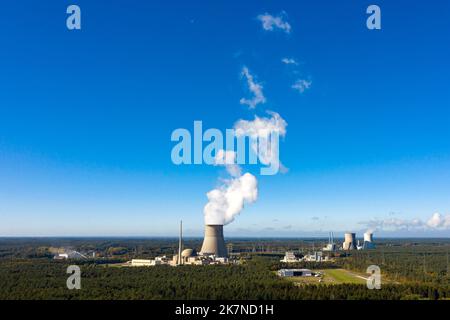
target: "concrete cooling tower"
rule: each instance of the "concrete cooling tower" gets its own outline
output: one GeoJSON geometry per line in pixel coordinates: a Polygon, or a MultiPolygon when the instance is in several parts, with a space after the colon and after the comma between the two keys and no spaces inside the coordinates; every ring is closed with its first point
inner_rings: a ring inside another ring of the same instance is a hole
{"type": "Polygon", "coordinates": [[[366,232],[365,234],[364,232],[364,242],[373,242],[373,233],[366,232]]]}
{"type": "Polygon", "coordinates": [[[343,250],[355,250],[357,249],[356,244],[356,237],[355,233],[345,233],[344,241],[343,246],[343,250]]]}
{"type": "Polygon", "coordinates": [[[217,257],[227,257],[227,250],[225,244],[223,233],[223,225],[205,225],[205,232],[204,241],[200,253],[203,255],[214,255],[217,257]]]}
{"type": "Polygon", "coordinates": [[[364,238],[363,249],[373,249],[375,248],[375,244],[373,242],[373,233],[369,232],[365,232],[367,233],[364,233],[364,238]]]}

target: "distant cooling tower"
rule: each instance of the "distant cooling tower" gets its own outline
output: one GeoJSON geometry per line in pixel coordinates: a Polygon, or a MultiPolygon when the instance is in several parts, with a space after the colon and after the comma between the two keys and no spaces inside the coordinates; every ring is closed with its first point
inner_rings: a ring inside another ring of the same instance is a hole
{"type": "Polygon", "coordinates": [[[205,235],[203,244],[200,253],[203,255],[214,255],[217,257],[227,257],[227,250],[225,244],[223,233],[223,225],[205,225],[205,235]]]}
{"type": "Polygon", "coordinates": [[[366,232],[365,234],[364,232],[364,242],[373,242],[373,233],[366,232]]]}
{"type": "Polygon", "coordinates": [[[373,233],[369,232],[365,232],[367,233],[364,233],[364,238],[363,249],[375,249],[375,244],[373,242],[373,233]]]}
{"type": "Polygon", "coordinates": [[[343,249],[344,250],[355,250],[357,249],[356,244],[356,237],[355,233],[346,233],[344,238],[343,249]]]}

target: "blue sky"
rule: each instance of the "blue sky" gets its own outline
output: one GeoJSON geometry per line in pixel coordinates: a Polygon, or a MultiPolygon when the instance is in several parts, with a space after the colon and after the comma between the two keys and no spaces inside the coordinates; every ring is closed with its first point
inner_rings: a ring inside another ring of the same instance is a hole
{"type": "Polygon", "coordinates": [[[211,166],[175,166],[171,160],[171,132],[178,127],[192,130],[194,120],[201,120],[205,128],[228,129],[239,119],[251,120],[269,110],[278,112],[288,124],[287,133],[281,144],[280,157],[289,172],[273,176],[259,176],[259,166],[243,167],[259,179],[259,196],[257,202],[246,207],[240,216],[226,228],[226,234],[236,236],[288,236],[323,235],[330,231],[361,231],[372,225],[380,234],[406,236],[450,236],[449,228],[426,225],[432,214],[439,213],[444,220],[450,213],[450,62],[449,21],[450,3],[443,1],[376,1],[382,11],[382,30],[368,30],[366,25],[368,1],[169,1],[18,1],[3,3],[0,16],[0,236],[27,235],[113,235],[160,236],[176,234],[178,220],[183,219],[187,235],[201,235],[206,192],[217,186],[219,178],[225,175],[223,168],[211,166]],[[240,73],[245,65],[262,85],[267,102],[251,110],[238,102],[252,95],[240,73]],[[66,9],[69,4],[79,4],[82,14],[82,30],[70,31],[66,28],[66,9]],[[267,13],[291,25],[290,33],[283,29],[265,30],[257,17],[267,13]],[[291,87],[299,78],[311,81],[310,88],[301,93],[291,87]],[[282,58],[296,59],[297,64],[284,64],[282,58]]]}

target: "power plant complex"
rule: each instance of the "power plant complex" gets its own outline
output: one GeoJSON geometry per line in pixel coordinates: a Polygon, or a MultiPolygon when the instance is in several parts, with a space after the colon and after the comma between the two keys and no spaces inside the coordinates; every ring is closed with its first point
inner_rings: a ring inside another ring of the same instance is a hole
{"type": "Polygon", "coordinates": [[[130,261],[131,266],[147,266],[164,265],[164,264],[173,266],[186,265],[198,265],[221,264],[228,263],[228,256],[223,233],[223,225],[205,225],[205,230],[203,243],[200,251],[198,254],[195,249],[188,248],[184,249],[183,246],[183,236],[182,222],[180,222],[180,231],[179,238],[178,253],[175,255],[171,259],[166,256],[158,257],[154,259],[134,259],[130,261]]]}
{"type": "MultiPolygon", "coordinates": [[[[172,258],[165,256],[157,257],[153,259],[133,259],[126,264],[133,266],[144,266],[167,265],[175,266],[184,265],[199,265],[222,264],[230,263],[227,249],[224,238],[223,225],[217,224],[205,224],[204,237],[200,252],[192,248],[183,248],[183,233],[182,222],[180,222],[179,239],[177,254],[173,255],[172,258]]],[[[314,251],[313,254],[306,254],[301,258],[297,258],[293,252],[286,252],[285,257],[280,261],[286,263],[292,263],[301,261],[320,262],[329,260],[334,255],[324,255],[323,252],[332,252],[340,250],[346,251],[374,249],[375,247],[373,240],[373,232],[367,231],[363,236],[363,242],[360,246],[360,241],[356,239],[356,233],[348,232],[344,234],[344,241],[339,249],[335,243],[333,232],[330,232],[328,243],[321,251],[314,251]]]]}

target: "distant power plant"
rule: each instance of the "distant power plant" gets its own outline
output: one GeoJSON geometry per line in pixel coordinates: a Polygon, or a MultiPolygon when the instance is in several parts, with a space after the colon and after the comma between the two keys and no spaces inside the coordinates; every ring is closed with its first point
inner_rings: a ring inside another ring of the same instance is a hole
{"type": "Polygon", "coordinates": [[[344,238],[343,246],[343,250],[355,250],[357,249],[356,242],[356,234],[354,233],[345,233],[344,238]]]}
{"type": "Polygon", "coordinates": [[[365,233],[364,234],[363,243],[361,246],[359,241],[360,240],[356,241],[356,234],[354,233],[345,233],[344,237],[344,241],[342,247],[343,250],[354,250],[371,249],[375,249],[375,246],[373,240],[373,233],[369,231],[365,233]]]}
{"type": "Polygon", "coordinates": [[[227,250],[225,244],[223,233],[223,225],[205,225],[205,234],[203,243],[200,254],[203,255],[211,255],[216,257],[225,258],[227,257],[227,250]]]}
{"type": "MultiPolygon", "coordinates": [[[[221,264],[240,263],[236,260],[228,260],[228,250],[225,244],[222,224],[205,224],[204,238],[200,252],[198,252],[194,249],[184,247],[183,238],[183,224],[180,220],[179,233],[178,249],[172,258],[165,256],[160,256],[153,259],[133,259],[125,264],[131,266],[145,266],[168,265],[174,266],[189,265],[208,265],[221,264]]],[[[357,250],[374,249],[373,234],[370,230],[364,234],[362,246],[356,239],[356,234],[349,232],[344,234],[344,240],[342,247],[338,247],[334,238],[333,232],[329,233],[328,244],[320,251],[315,251],[313,243],[312,252],[297,257],[293,251],[286,251],[284,258],[279,261],[286,263],[293,263],[305,261],[308,262],[316,262],[331,261],[340,254],[334,252],[340,250],[357,250]],[[323,254],[323,252],[328,252],[328,254],[323,254]]],[[[67,254],[61,255],[57,258],[68,258],[67,254]]]]}

